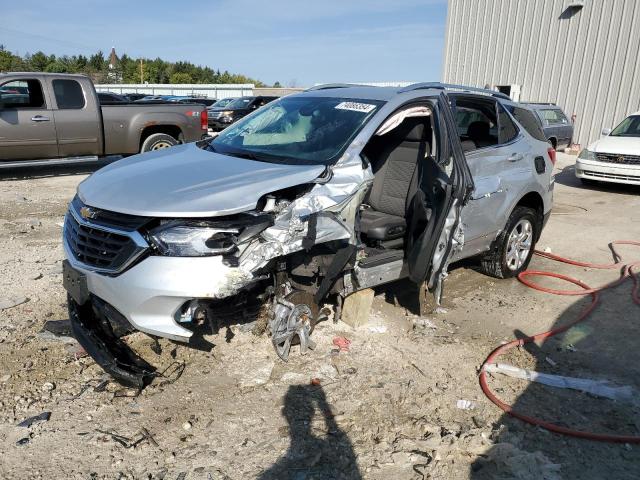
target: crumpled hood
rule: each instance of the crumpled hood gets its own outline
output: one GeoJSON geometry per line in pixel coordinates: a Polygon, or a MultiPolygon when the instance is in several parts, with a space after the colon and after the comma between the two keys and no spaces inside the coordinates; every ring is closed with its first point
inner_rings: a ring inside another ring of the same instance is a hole
{"type": "Polygon", "coordinates": [[[606,136],[589,145],[588,150],[600,153],[605,153],[629,155],[640,155],[640,137],[611,136],[606,136]]]}
{"type": "Polygon", "coordinates": [[[262,162],[227,156],[201,149],[193,143],[133,156],[115,162],[96,172],[78,186],[79,198],[86,204],[97,208],[126,214],[159,217],[207,217],[238,213],[254,209],[260,197],[271,192],[312,181],[322,173],[325,167],[321,165],[287,165],[262,162]]]}

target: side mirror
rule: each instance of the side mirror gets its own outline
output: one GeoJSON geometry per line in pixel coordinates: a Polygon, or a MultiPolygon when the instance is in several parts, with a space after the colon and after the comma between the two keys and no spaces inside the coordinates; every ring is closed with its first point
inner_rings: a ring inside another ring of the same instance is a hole
{"type": "Polygon", "coordinates": [[[603,128],[601,132],[603,136],[609,136],[612,130],[611,128],[603,128]]]}

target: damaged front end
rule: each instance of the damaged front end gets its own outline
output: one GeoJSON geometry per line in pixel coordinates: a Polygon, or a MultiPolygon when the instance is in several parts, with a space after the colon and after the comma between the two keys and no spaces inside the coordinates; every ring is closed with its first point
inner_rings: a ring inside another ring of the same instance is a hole
{"type": "MultiPolygon", "coordinates": [[[[253,210],[209,219],[150,219],[133,231],[119,231],[116,238],[114,226],[100,223],[112,213],[91,208],[92,219],[81,216],[87,209],[77,197],[72,204],[65,223],[65,287],[69,293],[69,312],[74,334],[80,343],[102,368],[125,385],[142,389],[155,377],[154,367],[134,353],[120,337],[126,332],[113,326],[123,324],[152,335],[189,343],[230,323],[256,321],[258,330],[270,332],[274,348],[280,359],[287,360],[291,346],[299,344],[302,352],[315,347],[309,336],[323,314],[319,306],[323,298],[316,295],[319,289],[330,291],[319,279],[325,278],[336,251],[357,242],[354,229],[356,213],[372,177],[371,171],[365,169],[358,155],[349,149],[339,161],[314,181],[264,195],[253,210]],[[86,267],[87,257],[82,256],[89,241],[97,242],[100,228],[112,236],[103,241],[125,242],[128,236],[136,236],[136,258],[121,271],[112,272],[86,267]],[[322,262],[311,272],[304,253],[324,249],[322,262]]],[[[337,279],[340,268],[332,276],[337,279]]]]}

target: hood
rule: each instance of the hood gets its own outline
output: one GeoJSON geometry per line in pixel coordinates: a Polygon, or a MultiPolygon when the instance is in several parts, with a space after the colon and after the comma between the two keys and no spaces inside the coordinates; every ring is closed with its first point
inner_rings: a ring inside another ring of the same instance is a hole
{"type": "Polygon", "coordinates": [[[238,213],[255,208],[258,201],[265,194],[312,181],[324,171],[325,167],[321,165],[287,165],[262,162],[227,156],[204,150],[192,143],[125,158],[113,163],[96,172],[78,186],[78,195],[85,204],[101,209],[132,215],[160,217],[207,217],[238,213]]]}
{"type": "Polygon", "coordinates": [[[609,136],[605,136],[588,146],[588,150],[598,153],[607,153],[627,155],[635,155],[640,156],[640,137],[609,136]]]}

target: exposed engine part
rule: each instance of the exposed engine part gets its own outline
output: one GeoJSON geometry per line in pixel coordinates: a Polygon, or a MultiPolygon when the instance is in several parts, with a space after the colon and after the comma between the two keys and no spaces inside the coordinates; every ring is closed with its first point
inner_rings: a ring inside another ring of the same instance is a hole
{"type": "Polygon", "coordinates": [[[306,354],[308,349],[315,349],[315,343],[309,338],[318,319],[319,308],[314,302],[313,297],[309,292],[295,291],[283,297],[277,295],[274,300],[274,313],[269,323],[269,327],[272,337],[272,343],[277,354],[283,361],[287,362],[292,345],[299,344],[301,354],[306,354]]]}

